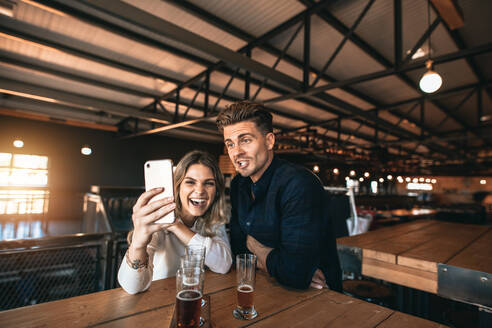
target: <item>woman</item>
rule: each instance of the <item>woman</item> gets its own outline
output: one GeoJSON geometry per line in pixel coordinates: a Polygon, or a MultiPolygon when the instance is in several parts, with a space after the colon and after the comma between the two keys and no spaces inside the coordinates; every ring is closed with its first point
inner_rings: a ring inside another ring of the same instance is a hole
{"type": "Polygon", "coordinates": [[[200,151],[192,151],[184,156],[178,164],[175,171],[174,193],[176,200],[169,198],[151,202],[153,197],[163,191],[162,188],[152,189],[143,193],[134,205],[132,218],[135,229],[129,234],[129,248],[118,272],[118,280],[123,289],[129,293],[133,294],[147,290],[153,280],[161,279],[175,275],[186,245],[204,245],[206,249],[205,265],[215,272],[222,273],[228,272],[232,262],[230,244],[225,229],[226,217],[224,187],[224,180],[215,160],[210,154],[200,151]],[[172,224],[157,224],[153,223],[176,208],[176,221],[172,224]]]}

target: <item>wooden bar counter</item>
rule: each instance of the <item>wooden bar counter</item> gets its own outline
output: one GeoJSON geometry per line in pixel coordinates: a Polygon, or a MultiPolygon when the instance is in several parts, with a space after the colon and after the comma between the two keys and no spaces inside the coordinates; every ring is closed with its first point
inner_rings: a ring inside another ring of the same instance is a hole
{"type": "MultiPolygon", "coordinates": [[[[335,327],[442,327],[442,325],[376,305],[325,289],[321,290],[312,289],[301,291],[284,288],[262,273],[258,273],[255,294],[255,306],[259,314],[257,318],[251,321],[236,320],[232,315],[236,300],[234,272],[224,275],[207,272],[205,283],[205,293],[210,296],[210,325],[215,328],[250,327],[335,327]]],[[[0,322],[2,327],[51,327],[169,327],[173,312],[175,299],[175,277],[153,282],[148,291],[135,295],[129,295],[120,288],[57,301],[0,312],[0,322]]]]}
{"type": "Polygon", "coordinates": [[[385,228],[359,235],[337,239],[337,244],[342,263],[347,260],[347,254],[351,254],[351,259],[360,262],[361,271],[363,275],[436,294],[445,297],[485,307],[492,308],[492,227],[444,222],[432,220],[420,220],[385,228]]]}

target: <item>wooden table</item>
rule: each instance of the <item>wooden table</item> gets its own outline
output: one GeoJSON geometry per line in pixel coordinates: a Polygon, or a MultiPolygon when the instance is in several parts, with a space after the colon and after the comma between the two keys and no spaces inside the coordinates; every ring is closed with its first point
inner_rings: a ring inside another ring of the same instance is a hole
{"type": "MultiPolygon", "coordinates": [[[[286,327],[353,327],[442,327],[442,325],[353,298],[327,289],[321,290],[311,289],[304,291],[286,289],[262,273],[258,273],[255,300],[255,305],[259,315],[254,321],[241,321],[233,318],[232,311],[235,306],[235,272],[224,275],[207,272],[205,283],[205,293],[210,295],[211,323],[213,328],[254,327],[273,328],[286,327]]],[[[120,288],[57,301],[0,312],[0,322],[2,327],[64,327],[168,327],[171,319],[175,297],[175,278],[169,278],[153,282],[149,290],[136,295],[129,295],[120,288]]]]}
{"type": "Polygon", "coordinates": [[[430,220],[418,220],[412,222],[368,232],[364,234],[337,239],[337,245],[344,270],[349,271],[360,271],[363,275],[436,294],[448,298],[477,305],[488,308],[492,308],[492,227],[452,223],[430,220]]]}

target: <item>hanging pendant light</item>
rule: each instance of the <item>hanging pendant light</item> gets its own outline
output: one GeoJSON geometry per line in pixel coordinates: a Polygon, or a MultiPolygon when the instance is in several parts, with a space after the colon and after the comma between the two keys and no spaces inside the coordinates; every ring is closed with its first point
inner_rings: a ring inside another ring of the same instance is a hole
{"type": "MultiPolygon", "coordinates": [[[[428,41],[428,55],[429,59],[425,63],[427,70],[421,78],[419,84],[420,89],[424,92],[428,93],[432,93],[438,90],[441,86],[443,81],[441,77],[438,73],[433,70],[433,61],[431,58],[431,34],[429,34],[428,41]]],[[[428,27],[430,27],[430,4],[428,0],[428,11],[427,15],[428,21],[428,27]]]]}
{"type": "Polygon", "coordinates": [[[436,72],[433,69],[433,61],[429,59],[429,60],[426,61],[427,72],[425,73],[424,74],[420,80],[419,85],[422,91],[426,92],[427,93],[432,93],[436,91],[441,87],[442,83],[442,79],[440,75],[436,72]]]}

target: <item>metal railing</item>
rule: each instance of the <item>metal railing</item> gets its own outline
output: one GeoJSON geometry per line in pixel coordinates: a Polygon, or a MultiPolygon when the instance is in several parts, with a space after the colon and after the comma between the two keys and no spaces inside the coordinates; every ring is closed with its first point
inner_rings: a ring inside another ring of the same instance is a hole
{"type": "Polygon", "coordinates": [[[104,233],[100,234],[79,234],[35,239],[0,242],[0,310],[4,310],[86,294],[116,287],[116,274],[127,247],[124,234],[112,233],[104,233]]]}

